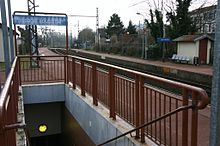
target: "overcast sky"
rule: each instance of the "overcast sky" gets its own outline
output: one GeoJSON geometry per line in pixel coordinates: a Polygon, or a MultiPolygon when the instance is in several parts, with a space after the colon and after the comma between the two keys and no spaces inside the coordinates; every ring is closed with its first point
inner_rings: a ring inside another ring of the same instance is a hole
{"type": "MultiPolygon", "coordinates": [[[[130,19],[135,24],[139,24],[139,21],[143,22],[143,17],[148,17],[149,11],[149,3],[153,9],[155,6],[152,0],[76,0],[39,0],[35,0],[36,5],[40,5],[36,9],[36,11],[43,12],[56,12],[65,13],[68,15],[96,15],[96,7],[100,8],[99,9],[99,22],[100,26],[106,26],[110,17],[113,13],[117,13],[121,18],[121,19],[126,27],[130,19]],[[138,12],[143,14],[143,16],[135,14],[138,12]]],[[[79,21],[79,29],[81,30],[86,27],[95,28],[96,21],[95,18],[82,18],[70,17],[69,20],[69,24],[71,28],[70,30],[74,31],[78,29],[77,25],[79,21]]],[[[27,11],[27,0],[11,0],[12,12],[21,10],[22,11],[27,11]]],[[[211,5],[217,1],[215,0],[192,0],[196,2],[194,2],[190,9],[195,9],[200,6],[202,2],[207,1],[207,5],[211,5]]],[[[158,2],[161,2],[161,0],[155,0],[158,6],[158,2]]],[[[165,6],[170,0],[163,0],[166,2],[165,6]]]]}

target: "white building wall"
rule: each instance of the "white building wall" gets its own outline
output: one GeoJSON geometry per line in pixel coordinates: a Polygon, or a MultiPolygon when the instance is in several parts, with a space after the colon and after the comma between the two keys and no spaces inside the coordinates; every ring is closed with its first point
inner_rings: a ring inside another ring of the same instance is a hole
{"type": "Polygon", "coordinates": [[[212,41],[208,40],[207,49],[207,62],[205,63],[209,64],[210,62],[210,58],[211,46],[211,42],[212,41]]]}
{"type": "Polygon", "coordinates": [[[194,57],[198,57],[198,47],[197,43],[191,42],[178,42],[177,56],[178,55],[183,55],[189,57],[191,61],[189,62],[193,63],[193,59],[194,57]]]}

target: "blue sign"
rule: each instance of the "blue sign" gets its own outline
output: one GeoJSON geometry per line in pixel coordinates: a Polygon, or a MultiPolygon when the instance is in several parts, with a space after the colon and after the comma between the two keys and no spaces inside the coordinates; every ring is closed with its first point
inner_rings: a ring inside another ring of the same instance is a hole
{"type": "Polygon", "coordinates": [[[171,39],[169,38],[157,38],[157,42],[171,42],[171,39]]]}
{"type": "Polygon", "coordinates": [[[39,16],[23,15],[14,15],[13,20],[14,24],[27,25],[54,25],[63,26],[67,25],[67,17],[55,16],[39,16]]]}

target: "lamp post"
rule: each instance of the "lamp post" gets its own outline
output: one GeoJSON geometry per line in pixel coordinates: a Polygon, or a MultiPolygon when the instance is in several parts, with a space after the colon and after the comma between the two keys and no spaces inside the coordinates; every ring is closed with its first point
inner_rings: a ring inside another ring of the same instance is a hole
{"type": "MultiPolygon", "coordinates": [[[[148,59],[147,53],[148,49],[148,41],[147,40],[148,36],[148,32],[146,28],[142,29],[144,30],[143,37],[143,41],[142,45],[143,43],[142,48],[142,58],[144,59],[148,59]]],[[[138,12],[135,14],[140,15],[144,18],[142,19],[145,20],[145,16],[142,14],[138,12]]],[[[139,30],[140,28],[140,20],[139,22],[139,30]]]]}

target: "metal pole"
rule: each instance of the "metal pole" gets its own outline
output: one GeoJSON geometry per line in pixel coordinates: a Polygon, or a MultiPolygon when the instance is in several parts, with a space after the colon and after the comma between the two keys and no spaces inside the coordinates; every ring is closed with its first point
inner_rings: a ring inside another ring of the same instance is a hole
{"type": "Polygon", "coordinates": [[[3,41],[2,39],[3,43],[4,52],[5,68],[6,79],[10,71],[10,63],[9,50],[9,46],[8,41],[9,43],[8,36],[8,29],[7,24],[6,13],[5,4],[5,0],[0,0],[1,11],[2,25],[2,31],[3,41]]]}
{"type": "Polygon", "coordinates": [[[147,55],[148,47],[148,31],[146,27],[145,38],[145,58],[147,61],[148,57],[148,53],[147,55]]]}
{"type": "Polygon", "coordinates": [[[100,45],[99,40],[100,42],[99,37],[99,12],[97,7],[96,10],[96,33],[97,41],[97,45],[98,49],[96,50],[100,51],[100,45]]]}
{"type": "Polygon", "coordinates": [[[218,0],[217,12],[216,17],[216,26],[215,37],[214,54],[214,58],[213,69],[214,69],[213,73],[212,88],[211,107],[211,113],[210,132],[210,146],[219,146],[220,144],[220,122],[219,124],[220,118],[220,0],[218,0]]]}
{"type": "MultiPolygon", "coordinates": [[[[165,25],[163,20],[164,16],[164,5],[163,0],[162,1],[162,15],[163,29],[163,37],[164,39],[166,35],[165,30],[165,25]]],[[[162,60],[164,63],[165,59],[165,42],[161,42],[163,43],[162,50],[162,60]]]]}
{"type": "MultiPolygon", "coordinates": [[[[11,8],[11,4],[10,0],[8,0],[8,13],[9,27],[10,41],[10,47],[11,55],[10,53],[11,61],[11,65],[13,62],[15,54],[14,51],[15,51],[14,47],[14,43],[15,39],[13,42],[14,37],[13,39],[13,35],[12,22],[11,8]]],[[[16,32],[14,34],[16,37],[16,32]]]]}

